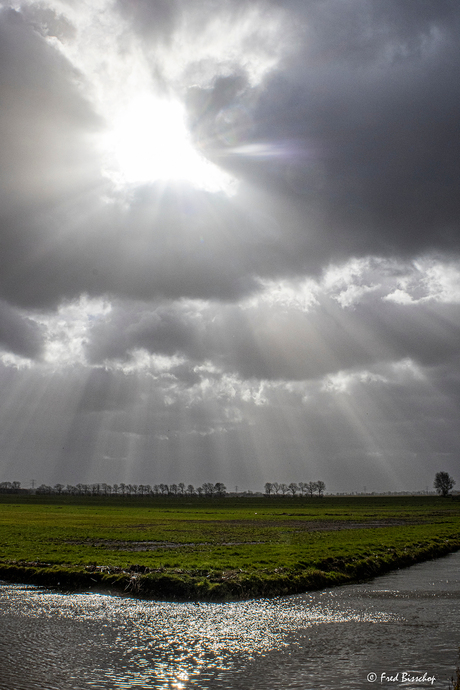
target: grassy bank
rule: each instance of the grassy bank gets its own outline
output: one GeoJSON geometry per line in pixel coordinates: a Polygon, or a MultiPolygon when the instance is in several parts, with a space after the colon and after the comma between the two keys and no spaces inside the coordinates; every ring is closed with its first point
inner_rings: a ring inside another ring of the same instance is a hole
{"type": "Polygon", "coordinates": [[[103,589],[159,598],[223,600],[296,593],[360,580],[443,555],[460,548],[460,503],[449,499],[425,497],[368,497],[309,499],[252,498],[207,500],[142,499],[16,496],[0,496],[0,577],[7,580],[60,587],[65,590],[103,589]]]}

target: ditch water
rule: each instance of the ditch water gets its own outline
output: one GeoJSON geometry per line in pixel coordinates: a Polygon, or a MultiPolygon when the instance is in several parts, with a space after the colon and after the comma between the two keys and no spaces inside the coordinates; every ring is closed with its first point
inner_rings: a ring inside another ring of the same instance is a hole
{"type": "Polygon", "coordinates": [[[460,637],[460,551],[447,557],[401,570],[362,584],[283,598],[222,604],[154,602],[89,593],[66,595],[30,586],[0,584],[0,690],[192,690],[347,690],[432,687],[447,690],[456,664],[460,637]]]}

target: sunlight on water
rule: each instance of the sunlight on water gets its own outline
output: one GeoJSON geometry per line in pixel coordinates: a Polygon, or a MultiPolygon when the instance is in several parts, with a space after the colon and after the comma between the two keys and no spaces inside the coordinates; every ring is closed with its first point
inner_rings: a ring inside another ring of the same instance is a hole
{"type": "MultiPolygon", "coordinates": [[[[90,593],[66,595],[33,587],[0,584],[0,690],[255,690],[369,690],[368,674],[398,674],[414,668],[437,677],[435,688],[444,690],[454,670],[460,635],[458,612],[460,604],[460,558],[458,554],[393,573],[367,583],[283,598],[219,604],[158,602],[90,593]]],[[[394,690],[413,685],[379,683],[379,687],[394,690]]]]}
{"type": "Polygon", "coordinates": [[[97,594],[62,595],[29,587],[5,587],[1,588],[4,614],[21,612],[23,617],[43,621],[57,619],[61,624],[65,622],[98,624],[98,654],[107,660],[106,668],[99,668],[97,681],[87,676],[85,682],[88,687],[100,687],[101,676],[115,689],[160,688],[166,690],[182,690],[205,671],[215,673],[233,668],[236,661],[248,661],[269,651],[279,650],[288,645],[287,639],[290,634],[322,623],[363,622],[381,622],[393,618],[380,612],[348,610],[343,608],[343,600],[334,607],[334,599],[329,592],[295,597],[222,604],[155,602],[113,597],[97,594]]]}

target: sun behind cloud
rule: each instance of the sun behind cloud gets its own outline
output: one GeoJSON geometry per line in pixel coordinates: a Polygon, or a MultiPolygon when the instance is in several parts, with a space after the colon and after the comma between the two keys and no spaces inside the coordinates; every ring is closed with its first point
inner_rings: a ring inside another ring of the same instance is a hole
{"type": "Polygon", "coordinates": [[[184,108],[179,101],[157,97],[150,93],[146,92],[135,97],[129,102],[121,107],[110,122],[108,130],[104,133],[102,143],[107,160],[106,175],[117,183],[141,184],[159,181],[185,181],[197,188],[212,192],[223,191],[231,195],[236,186],[236,181],[228,174],[209,161],[194,148],[187,128],[184,108]]]}

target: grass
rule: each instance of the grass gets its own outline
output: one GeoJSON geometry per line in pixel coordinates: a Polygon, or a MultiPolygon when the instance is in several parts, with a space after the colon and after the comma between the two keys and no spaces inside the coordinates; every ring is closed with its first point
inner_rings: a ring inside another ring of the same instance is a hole
{"type": "Polygon", "coordinates": [[[432,497],[327,497],[321,499],[266,498],[210,499],[66,497],[0,495],[0,578],[58,586],[65,589],[103,588],[159,598],[201,599],[220,600],[286,594],[362,580],[387,571],[439,556],[460,548],[460,502],[432,497]]]}

